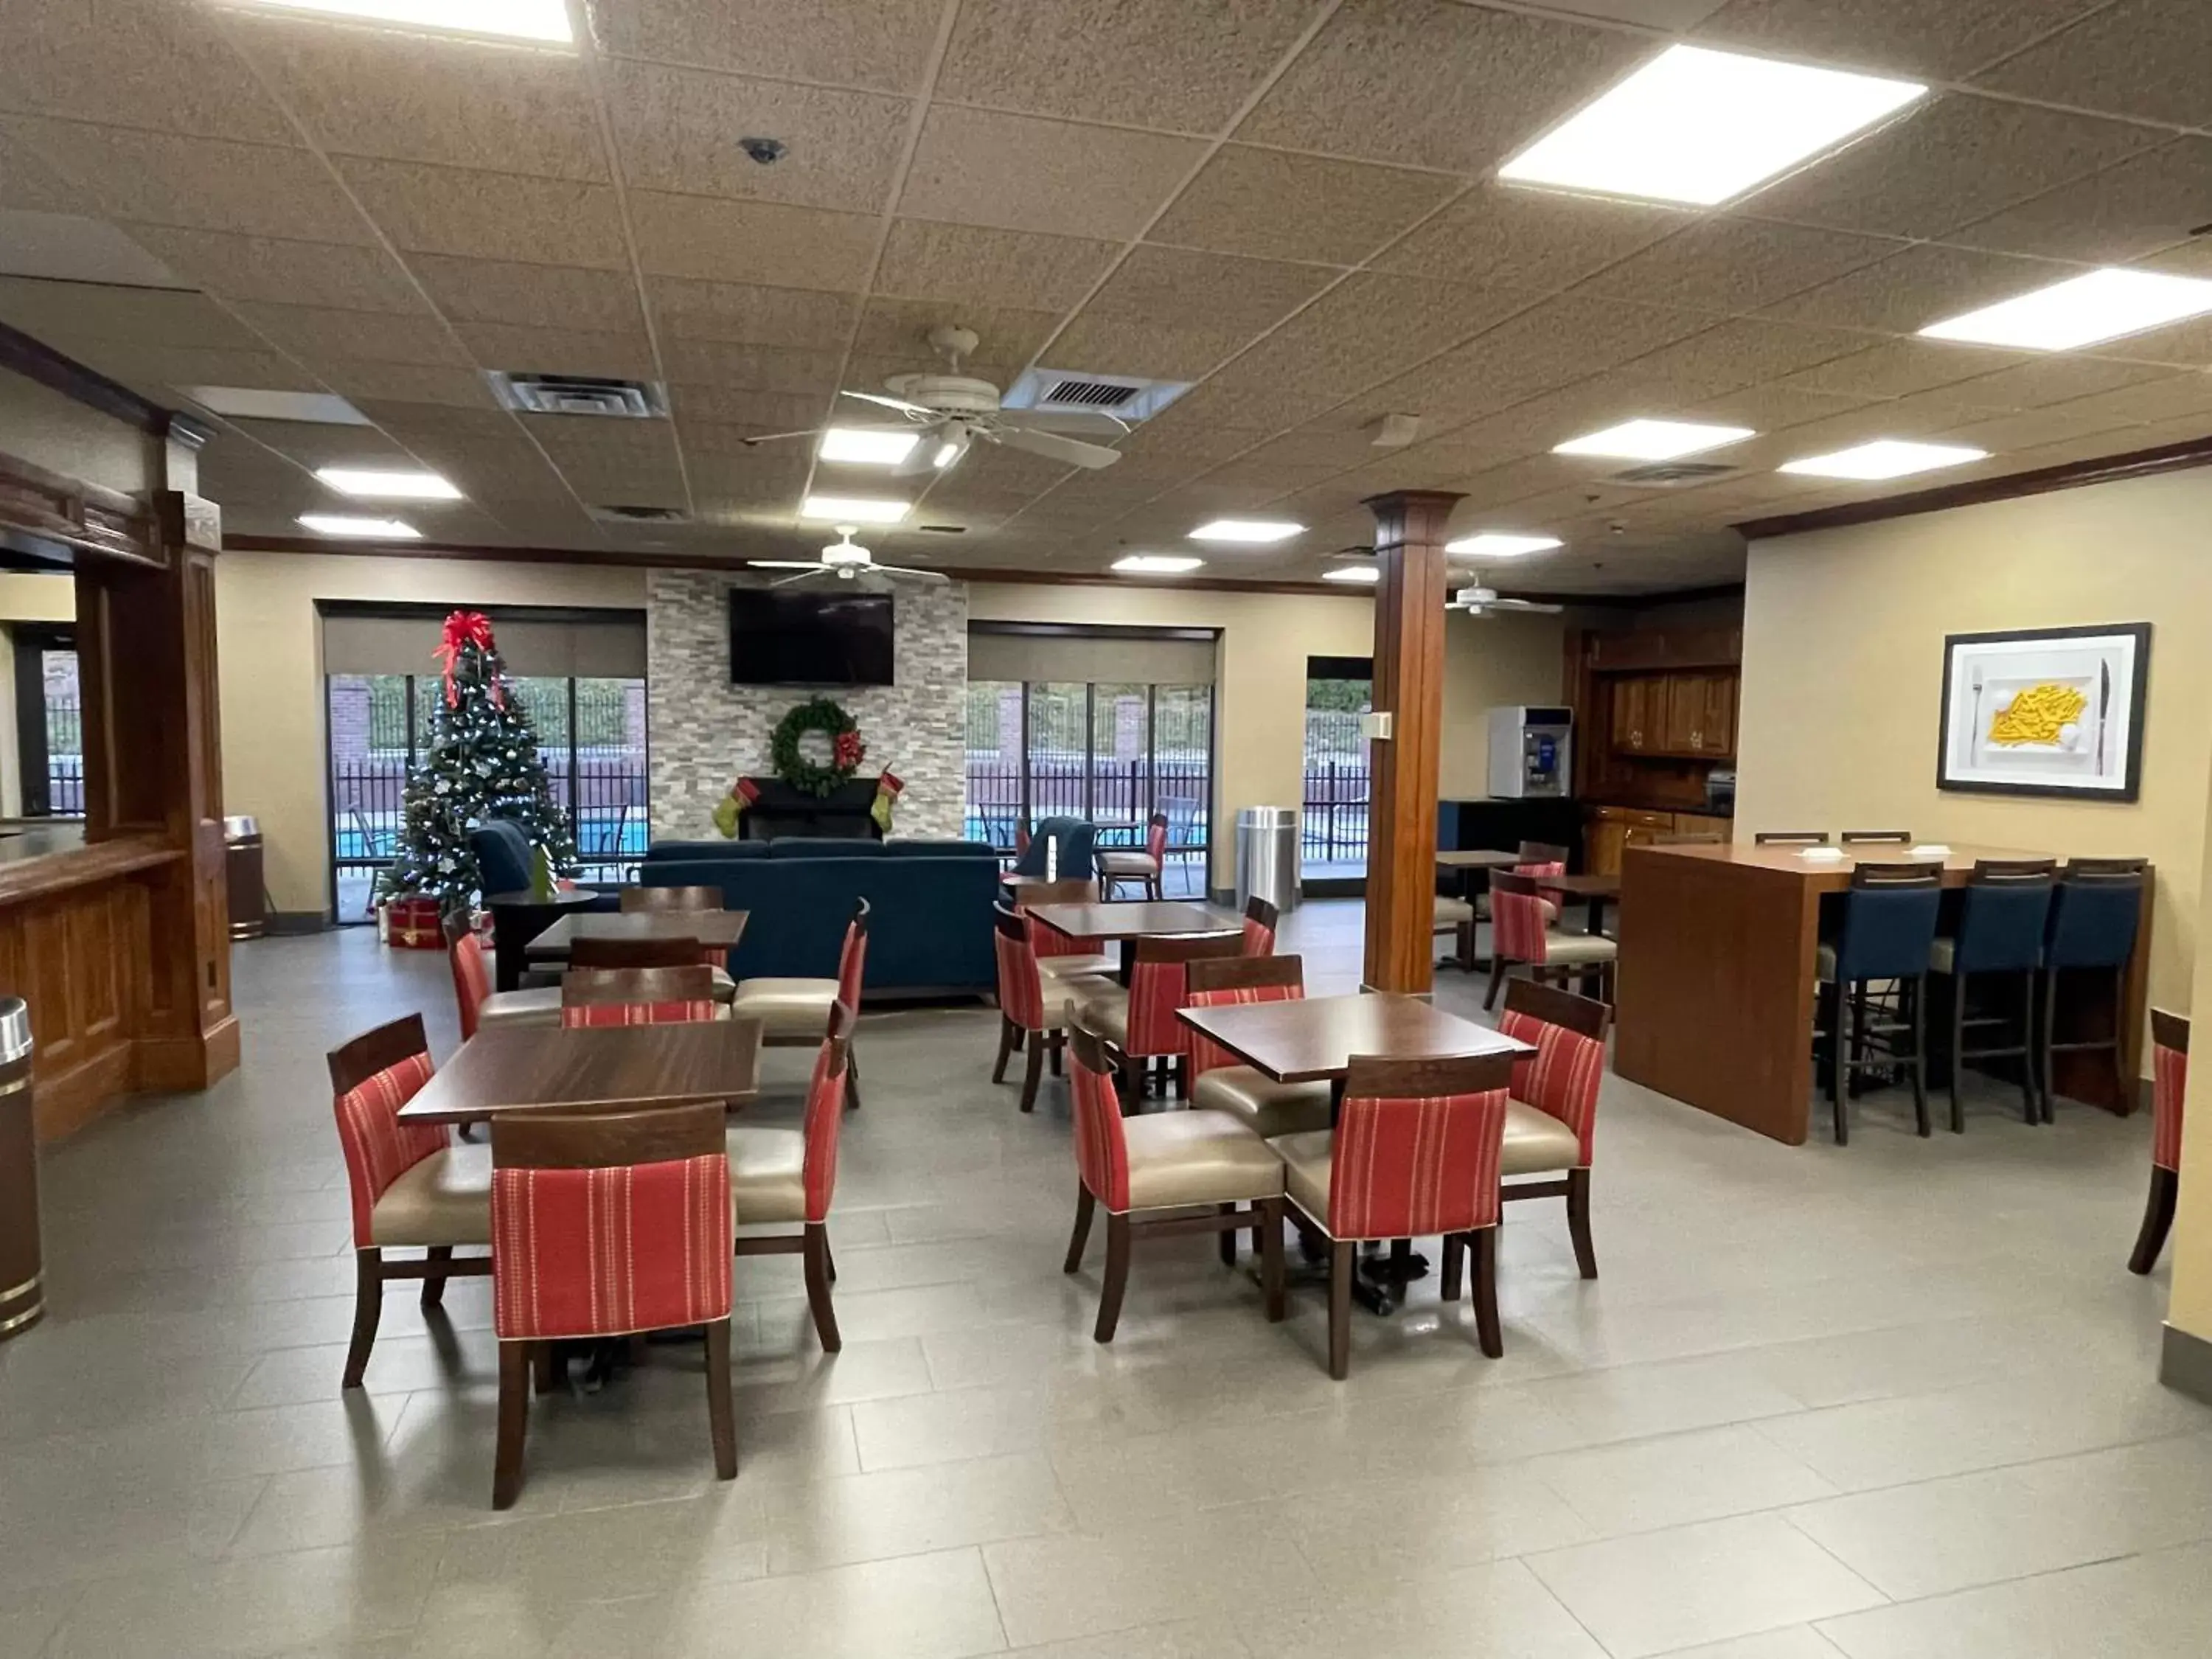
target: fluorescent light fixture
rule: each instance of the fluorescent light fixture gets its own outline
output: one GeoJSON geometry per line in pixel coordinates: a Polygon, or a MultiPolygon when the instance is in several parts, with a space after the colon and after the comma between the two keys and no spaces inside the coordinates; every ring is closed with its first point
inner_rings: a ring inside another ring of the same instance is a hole
{"type": "Polygon", "coordinates": [[[461,491],[441,475],[421,470],[392,471],[331,466],[316,469],[316,477],[327,486],[348,495],[372,499],[447,501],[461,499],[461,491]]]}
{"type": "Polygon", "coordinates": [[[1494,557],[1511,557],[1554,549],[1564,544],[1559,538],[1547,536],[1496,532],[1483,532],[1446,544],[1446,553],[1494,557]]]}
{"type": "Polygon", "coordinates": [[[2042,350],[2063,350],[2137,333],[2212,311],[2212,281],[2122,268],[2105,268],[2051,284],[2013,299],[1932,325],[1919,331],[1925,337],[2042,350]]]}
{"type": "Polygon", "coordinates": [[[238,419],[266,419],[367,427],[368,418],[346,399],[336,394],[235,387],[193,386],[180,388],[190,400],[215,414],[238,419]]]}
{"type": "Polygon", "coordinates": [[[1617,458],[1646,461],[1664,461],[1729,445],[1756,435],[1752,429],[1715,425],[1650,419],[1637,419],[1555,446],[1553,453],[1617,458]]]}
{"type": "Polygon", "coordinates": [[[948,440],[939,444],[932,459],[932,468],[940,471],[948,469],[965,453],[966,445],[963,441],[948,440]]]}
{"type": "Polygon", "coordinates": [[[308,514],[299,516],[297,523],[317,534],[341,538],[380,539],[420,539],[420,532],[402,520],[350,515],[308,514]]]}
{"type": "Polygon", "coordinates": [[[1132,554],[1115,560],[1111,567],[1114,570],[1129,574],[1172,575],[1187,574],[1202,567],[1204,561],[1195,556],[1132,554]]]}
{"type": "Polygon", "coordinates": [[[813,495],[804,499],[799,515],[802,519],[831,523],[873,524],[895,524],[904,518],[911,504],[905,501],[813,495]]]}
{"type": "Polygon", "coordinates": [[[1304,526],[1295,522],[1219,519],[1200,526],[1188,533],[1191,539],[1252,544],[1266,544],[1282,541],[1303,532],[1304,526]]]}
{"type": "Polygon", "coordinates": [[[254,6],[400,24],[419,28],[545,42],[569,43],[573,37],[565,0],[250,0],[254,6]]]}
{"type": "Polygon", "coordinates": [[[1339,566],[1322,572],[1323,580],[1345,583],[1370,585],[1379,581],[1381,573],[1379,568],[1371,564],[1339,566]]]}
{"type": "Polygon", "coordinates": [[[1503,165],[1499,176],[1507,180],[1618,196],[1704,205],[1725,202],[1925,95],[1924,85],[1677,44],[1503,165]]]}
{"type": "Polygon", "coordinates": [[[1978,448],[1893,440],[1875,440],[1841,451],[1792,460],[1777,469],[1784,473],[1863,481],[1887,480],[1987,459],[1988,452],[1978,448]]]}
{"type": "Polygon", "coordinates": [[[914,430],[833,426],[823,431],[817,452],[821,460],[865,465],[896,465],[905,459],[919,441],[919,434],[914,430]]]}

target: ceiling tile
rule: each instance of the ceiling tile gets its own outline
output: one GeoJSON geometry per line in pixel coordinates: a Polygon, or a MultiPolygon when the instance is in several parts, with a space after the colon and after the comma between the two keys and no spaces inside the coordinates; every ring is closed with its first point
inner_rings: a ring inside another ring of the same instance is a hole
{"type": "Polygon", "coordinates": [[[1266,258],[1354,265],[1432,211],[1460,186],[1444,176],[1230,144],[1222,148],[1146,236],[1151,241],[1266,258]]]}
{"type": "Polygon", "coordinates": [[[455,325],[455,331],[480,367],[512,372],[554,373],[618,379],[657,380],[659,374],[650,340],[643,331],[602,331],[466,322],[455,325]]]}
{"type": "Polygon", "coordinates": [[[1996,416],[1946,430],[1940,434],[1941,441],[1972,446],[2001,456],[2061,441],[2095,435],[2096,431],[2116,429],[2136,422],[2114,419],[2099,428],[2083,425],[2083,416],[2062,404],[2050,409],[1996,416]]]}
{"type": "Polygon", "coordinates": [[[2212,9],[2191,0],[2120,0],[1973,78],[1995,90],[2055,103],[2201,127],[2212,126],[2212,79],[2205,67],[2212,62],[2212,9]]]}
{"type": "Polygon", "coordinates": [[[1744,199],[1743,209],[1761,216],[1902,237],[1940,237],[1959,227],[2155,144],[2162,134],[2111,120],[1955,94],[1928,101],[1828,159],[1809,165],[1744,199]]]}
{"type": "Polygon", "coordinates": [[[1767,309],[1765,314],[1779,320],[1910,334],[1947,318],[2026,292],[2077,273],[2079,268],[1932,245],[1919,246],[1813,289],[1767,309]]]}
{"type": "Polygon", "coordinates": [[[1662,389],[1677,406],[1774,380],[1826,362],[1852,355],[1865,343],[1862,336],[1841,331],[1788,325],[1738,318],[1632,361],[1620,367],[1621,376],[1662,389]]]}
{"type": "Polygon", "coordinates": [[[7,123],[7,129],[89,195],[89,205],[116,219],[326,242],[361,244],[372,240],[369,230],[322,163],[309,151],[173,136],[22,117],[7,123]]]}
{"type": "Polygon", "coordinates": [[[1099,240],[901,219],[893,222],[873,287],[877,294],[910,298],[957,301],[1066,313],[1088,295],[1120,250],[1117,244],[1099,240]]]}
{"type": "Polygon", "coordinates": [[[106,341],[70,348],[70,354],[96,371],[128,382],[154,381],[175,389],[188,386],[219,386],[272,390],[319,391],[326,389],[324,382],[307,368],[275,353],[155,345],[133,342],[106,341]]]}
{"type": "Polygon", "coordinates": [[[947,364],[927,343],[927,334],[939,325],[965,325],[979,336],[977,350],[963,362],[962,372],[991,378],[1000,375],[1002,386],[1030,362],[1060,322],[1060,313],[930,301],[877,298],[869,300],[853,349],[857,356],[896,358],[918,368],[943,373],[947,364]]]}
{"type": "Polygon", "coordinates": [[[1990,407],[2026,410],[2041,408],[2166,377],[2170,371],[2161,366],[2085,357],[2075,354],[2038,355],[2028,361],[1959,383],[1958,392],[1990,407]]]}
{"type": "Polygon", "coordinates": [[[608,332],[635,331],[643,326],[635,281],[628,271],[460,258],[419,253],[410,260],[410,267],[441,312],[451,320],[608,332]]]}
{"type": "MultiPolygon", "coordinates": [[[[802,393],[822,398],[836,389],[841,357],[837,351],[807,351],[690,339],[671,339],[663,344],[671,380],[696,387],[718,386],[757,392],[802,393]]],[[[740,416],[705,415],[701,416],[745,423],[740,416]]]]}
{"type": "Polygon", "coordinates": [[[102,283],[173,289],[192,286],[181,274],[170,269],[118,227],[106,220],[75,213],[40,211],[0,206],[0,270],[13,275],[75,283],[102,283]]]}
{"type": "Polygon", "coordinates": [[[607,72],[607,97],[627,180],[637,187],[864,212],[881,211],[902,151],[912,106],[908,100],[870,93],[805,86],[641,63],[617,63],[607,72]],[[750,160],[738,141],[747,137],[775,137],[789,147],[783,159],[767,166],[750,160]]]}
{"type": "Polygon", "coordinates": [[[463,407],[496,408],[496,401],[477,369],[349,361],[334,361],[323,367],[323,377],[331,389],[358,403],[370,399],[455,405],[463,407]]]}
{"type": "Polygon", "coordinates": [[[899,205],[901,214],[921,218],[1124,241],[1139,234],[1200,160],[1204,146],[1194,140],[938,105],[928,115],[899,205]]]}
{"type": "Polygon", "coordinates": [[[1188,0],[964,0],[936,90],[940,100],[1049,115],[1212,134],[1227,123],[1319,9],[1315,0],[1241,0],[1194,5],[1188,0]]]}
{"type": "MultiPolygon", "coordinates": [[[[793,392],[769,390],[736,385],[685,383],[677,377],[669,388],[672,409],[680,424],[696,420],[718,422],[763,432],[810,429],[823,423],[830,407],[830,390],[793,392]]],[[[835,365],[830,366],[830,379],[834,382],[835,365]]],[[[681,357],[680,349],[671,355],[681,357]]]]}
{"type": "Polygon", "coordinates": [[[1692,216],[1678,210],[1576,198],[1487,183],[1446,209],[1376,260],[1378,268],[1481,285],[1548,293],[1564,288],[1692,222],[1692,216]]]}
{"type": "Polygon", "coordinates": [[[2163,328],[2114,340],[2099,346],[2098,355],[2112,359],[2191,368],[2212,368],[2212,318],[2201,317],[2163,328]]]}
{"type": "Polygon", "coordinates": [[[879,222],[871,217],[763,203],[721,202],[633,190],[629,202],[640,265],[647,274],[852,293],[865,286],[878,241],[879,222]]]}
{"type": "Polygon", "coordinates": [[[859,305],[854,296],[809,290],[670,277],[648,277],[647,289],[657,328],[664,337],[776,346],[792,349],[830,352],[842,351],[852,335],[859,305]]]}
{"type": "Polygon", "coordinates": [[[230,21],[234,37],[317,143],[329,152],[580,179],[605,179],[609,174],[594,101],[577,53],[389,30],[335,26],[330,21],[238,13],[230,21]]]}
{"type": "Polygon", "coordinates": [[[82,196],[33,152],[27,145],[0,134],[0,209],[59,213],[81,211],[85,204],[82,196]]]}
{"type": "Polygon", "coordinates": [[[364,158],[341,158],[336,164],[373,219],[397,246],[406,251],[526,263],[620,270],[628,264],[628,255],[614,189],[600,185],[364,158]]]}
{"type": "Polygon", "coordinates": [[[1050,349],[1054,364],[1095,372],[1192,379],[1202,374],[1313,296],[1330,280],[1330,272],[1318,268],[1147,246],[1134,250],[1050,349]]]}
{"type": "Polygon", "coordinates": [[[1632,35],[1564,21],[1420,0],[1348,0],[1236,131],[1242,141],[1471,174],[1491,168],[1654,53],[1650,42],[1632,35]]]}
{"type": "Polygon", "coordinates": [[[1686,406],[1682,413],[1688,417],[1749,428],[1760,432],[1778,432],[1843,416],[1872,406],[1869,399],[1838,394],[1814,392],[1778,383],[1743,388],[1686,406]]]}
{"type": "Polygon", "coordinates": [[[409,459],[408,452],[386,434],[372,428],[293,422],[231,419],[228,425],[305,468],[352,465],[386,466],[409,459]]]}
{"type": "Polygon", "coordinates": [[[2189,137],[2130,159],[1957,230],[1950,240],[1979,247],[2100,264],[2122,264],[2186,240],[2212,216],[2212,139],[2189,137]]]}
{"type": "Polygon", "coordinates": [[[2023,354],[1937,341],[1890,341],[1786,377],[1782,383],[1793,389],[1876,398],[1894,398],[2019,367],[2034,361],[2023,354]]]}
{"type": "Polygon", "coordinates": [[[157,0],[9,0],[6,51],[0,54],[0,108],[81,118],[92,111],[115,112],[131,126],[204,137],[292,144],[297,138],[203,7],[157,0]]]}
{"type": "Polygon", "coordinates": [[[1739,44],[1834,64],[1929,78],[1957,79],[2018,49],[2099,3],[2100,0],[1729,0],[1692,33],[1714,43],[1739,44]]]}
{"type": "Polygon", "coordinates": [[[246,321],[279,348],[313,365],[340,359],[431,366],[461,365],[467,360],[443,323],[433,315],[408,316],[255,301],[239,304],[238,310],[246,321]]]}
{"type": "Polygon", "coordinates": [[[200,285],[232,300],[313,304],[356,311],[420,313],[428,307],[401,266],[380,248],[270,239],[169,227],[129,225],[132,237],[174,270],[200,285]]]}
{"type": "Polygon", "coordinates": [[[42,338],[129,342],[160,347],[185,342],[202,350],[258,352],[267,349],[264,342],[204,295],[188,290],[149,289],[15,276],[0,276],[0,321],[42,338]]]}
{"type": "Polygon", "coordinates": [[[1895,240],[1751,220],[1717,218],[1698,222],[1590,277],[1579,290],[1733,314],[1755,310],[1904,250],[1895,240]]]}
{"type": "Polygon", "coordinates": [[[942,0],[872,0],[861,5],[824,5],[818,0],[593,0],[592,9],[605,50],[617,56],[653,59],[777,78],[903,91],[916,90],[925,71],[942,10],[942,0]]]}

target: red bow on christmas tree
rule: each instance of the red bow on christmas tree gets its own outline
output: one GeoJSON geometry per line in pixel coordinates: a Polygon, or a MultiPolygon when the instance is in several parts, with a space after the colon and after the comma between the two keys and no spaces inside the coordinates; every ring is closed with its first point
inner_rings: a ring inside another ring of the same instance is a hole
{"type": "MultiPolygon", "coordinates": [[[[473,611],[457,611],[449,614],[445,621],[441,644],[435,653],[443,663],[443,682],[446,702],[449,708],[458,705],[459,695],[455,682],[455,666],[464,648],[471,645],[488,656],[494,651],[492,627],[487,616],[473,611]]],[[[490,678],[490,695],[495,705],[503,706],[503,688],[495,674],[490,678]]]]}

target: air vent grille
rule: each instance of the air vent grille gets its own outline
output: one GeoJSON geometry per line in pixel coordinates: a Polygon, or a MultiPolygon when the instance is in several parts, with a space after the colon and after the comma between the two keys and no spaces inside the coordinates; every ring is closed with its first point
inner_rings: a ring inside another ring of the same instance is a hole
{"type": "Polygon", "coordinates": [[[1126,375],[1036,368],[1025,372],[1005,393],[1000,406],[1009,410],[1107,415],[1132,425],[1152,417],[1188,390],[1188,383],[1153,380],[1126,375]]]}
{"type": "Polygon", "coordinates": [[[1041,404],[1071,405],[1113,410],[1138,395],[1142,387],[1130,383],[1069,379],[1060,380],[1048,387],[1040,401],[1041,404]]]}
{"type": "Polygon", "coordinates": [[[1606,477],[1605,482],[1621,485],[1648,488],[1672,488],[1706,483],[1736,474],[1741,469],[1727,464],[1687,460],[1680,460],[1650,464],[1626,469],[1606,477]]]}
{"type": "Polygon", "coordinates": [[[504,407],[524,412],[634,419],[659,417],[665,414],[665,402],[659,387],[653,383],[586,376],[492,371],[487,377],[504,407]]]}
{"type": "Polygon", "coordinates": [[[661,505],[609,503],[592,505],[587,509],[592,518],[605,522],[663,525],[684,522],[687,516],[681,508],[661,505]]]}

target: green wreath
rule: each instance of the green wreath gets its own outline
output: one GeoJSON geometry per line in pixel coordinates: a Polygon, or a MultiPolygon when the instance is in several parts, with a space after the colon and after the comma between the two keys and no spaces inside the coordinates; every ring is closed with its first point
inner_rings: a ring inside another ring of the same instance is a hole
{"type": "Polygon", "coordinates": [[[774,775],[793,788],[825,798],[852,778],[866,752],[854,720],[838,703],[825,698],[817,698],[793,708],[776,726],[771,737],[770,758],[774,775]],[[832,761],[826,766],[810,760],[801,751],[800,740],[808,732],[821,732],[830,739],[832,761]]]}

